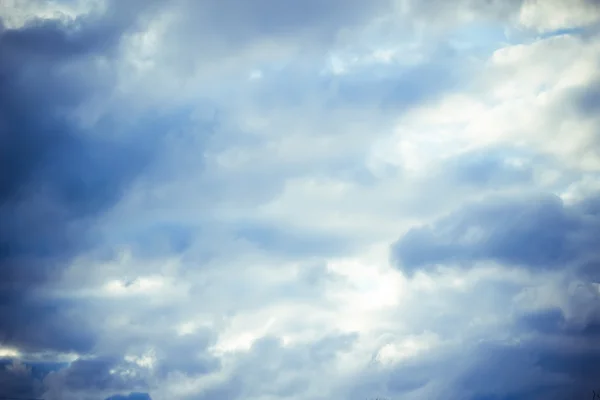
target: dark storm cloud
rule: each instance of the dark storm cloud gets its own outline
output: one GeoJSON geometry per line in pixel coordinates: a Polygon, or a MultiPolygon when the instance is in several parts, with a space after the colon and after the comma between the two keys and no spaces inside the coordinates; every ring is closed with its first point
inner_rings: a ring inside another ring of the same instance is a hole
{"type": "Polygon", "coordinates": [[[36,378],[32,371],[32,367],[17,361],[12,362],[0,362],[0,397],[7,396],[17,396],[21,398],[33,398],[43,394],[43,385],[41,379],[36,378]]]}
{"type": "MultiPolygon", "coordinates": [[[[93,335],[68,305],[39,299],[37,289],[56,278],[69,260],[84,249],[93,245],[93,238],[88,234],[95,218],[115,204],[127,186],[150,162],[155,147],[150,136],[146,142],[137,142],[124,133],[122,140],[109,139],[119,131],[105,132],[96,127],[82,127],[74,117],[74,112],[93,96],[108,93],[114,85],[115,75],[111,68],[123,34],[134,28],[149,3],[131,2],[108,2],[106,13],[80,16],[73,20],[29,20],[22,28],[0,29],[0,221],[0,338],[4,345],[15,346],[31,351],[52,350],[86,352],[93,346],[93,335]]],[[[111,126],[110,115],[103,119],[103,128],[111,126]]]]}
{"type": "Polygon", "coordinates": [[[575,262],[582,262],[594,258],[597,254],[597,239],[600,232],[600,221],[598,216],[586,209],[584,201],[581,205],[565,206],[560,198],[550,195],[541,195],[532,197],[516,198],[488,198],[481,202],[468,205],[429,226],[413,228],[393,246],[393,256],[400,267],[405,271],[410,273],[416,269],[442,263],[468,263],[486,260],[538,269],[547,269],[564,267],[575,262]]]}
{"type": "MultiPolygon", "coordinates": [[[[47,349],[62,352],[87,352],[94,344],[94,335],[92,327],[83,321],[84,317],[77,309],[67,302],[51,301],[42,301],[32,298],[32,294],[20,292],[11,295],[11,297],[0,304],[0,329],[2,342],[10,346],[15,346],[21,350],[27,352],[43,351],[47,349]],[[73,329],[76,325],[77,329],[73,329]]],[[[28,287],[27,290],[32,291],[34,287],[28,287]]]]}

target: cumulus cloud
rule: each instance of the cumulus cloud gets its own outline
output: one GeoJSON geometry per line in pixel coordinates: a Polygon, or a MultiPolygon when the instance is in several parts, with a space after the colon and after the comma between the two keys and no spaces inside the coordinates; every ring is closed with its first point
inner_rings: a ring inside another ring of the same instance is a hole
{"type": "Polygon", "coordinates": [[[461,399],[558,399],[590,395],[599,373],[596,343],[600,335],[598,133],[598,6],[595,1],[461,1],[451,5],[438,1],[190,1],[45,1],[11,0],[0,5],[0,279],[0,395],[63,400],[210,399],[442,398],[461,399]]]}

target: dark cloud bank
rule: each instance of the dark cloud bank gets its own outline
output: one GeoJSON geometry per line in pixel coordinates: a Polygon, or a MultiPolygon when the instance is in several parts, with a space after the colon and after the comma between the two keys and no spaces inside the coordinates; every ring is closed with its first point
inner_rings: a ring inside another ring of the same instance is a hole
{"type": "MultiPolygon", "coordinates": [[[[55,20],[31,20],[23,27],[11,29],[0,26],[0,339],[3,346],[31,354],[66,352],[88,353],[93,350],[95,338],[93,330],[85,324],[71,302],[44,299],[39,296],[40,289],[52,283],[70,259],[91,246],[94,219],[118,201],[124,188],[143,171],[153,155],[152,132],[144,132],[149,141],[133,143],[133,137],[143,132],[123,132],[118,140],[108,133],[118,130],[109,114],[94,127],[83,127],[74,116],[75,110],[93,96],[109,91],[114,82],[113,72],[102,67],[103,62],[110,64],[118,50],[121,37],[134,26],[146,6],[139,2],[135,8],[129,9],[136,2],[113,2],[104,15],[89,14],[67,22],[55,20]]],[[[0,374],[0,395],[28,397],[39,396],[46,390],[42,381],[56,378],[50,370],[62,366],[58,364],[7,364],[0,374]]],[[[68,370],[99,377],[97,368],[81,368],[87,361],[77,361],[68,370]]],[[[140,399],[144,396],[133,394],[114,398],[140,399]]],[[[111,381],[101,383],[110,387],[111,381]]]]}

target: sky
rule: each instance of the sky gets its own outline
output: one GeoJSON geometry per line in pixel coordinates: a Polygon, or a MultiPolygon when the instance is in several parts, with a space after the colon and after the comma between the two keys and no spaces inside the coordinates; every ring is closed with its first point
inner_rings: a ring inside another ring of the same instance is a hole
{"type": "Polygon", "coordinates": [[[553,400],[589,398],[600,390],[600,3],[595,0],[78,0],[4,0],[0,2],[0,396],[57,400],[418,400],[553,400]]]}

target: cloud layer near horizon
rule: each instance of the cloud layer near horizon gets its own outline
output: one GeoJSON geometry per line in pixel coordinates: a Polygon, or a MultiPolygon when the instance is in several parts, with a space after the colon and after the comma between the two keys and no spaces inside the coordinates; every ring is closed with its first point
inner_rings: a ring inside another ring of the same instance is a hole
{"type": "Polygon", "coordinates": [[[0,395],[61,400],[367,399],[564,399],[598,392],[600,373],[600,84],[600,5],[594,0],[456,2],[397,0],[351,1],[331,0],[172,0],[7,0],[0,7],[0,395]]]}

